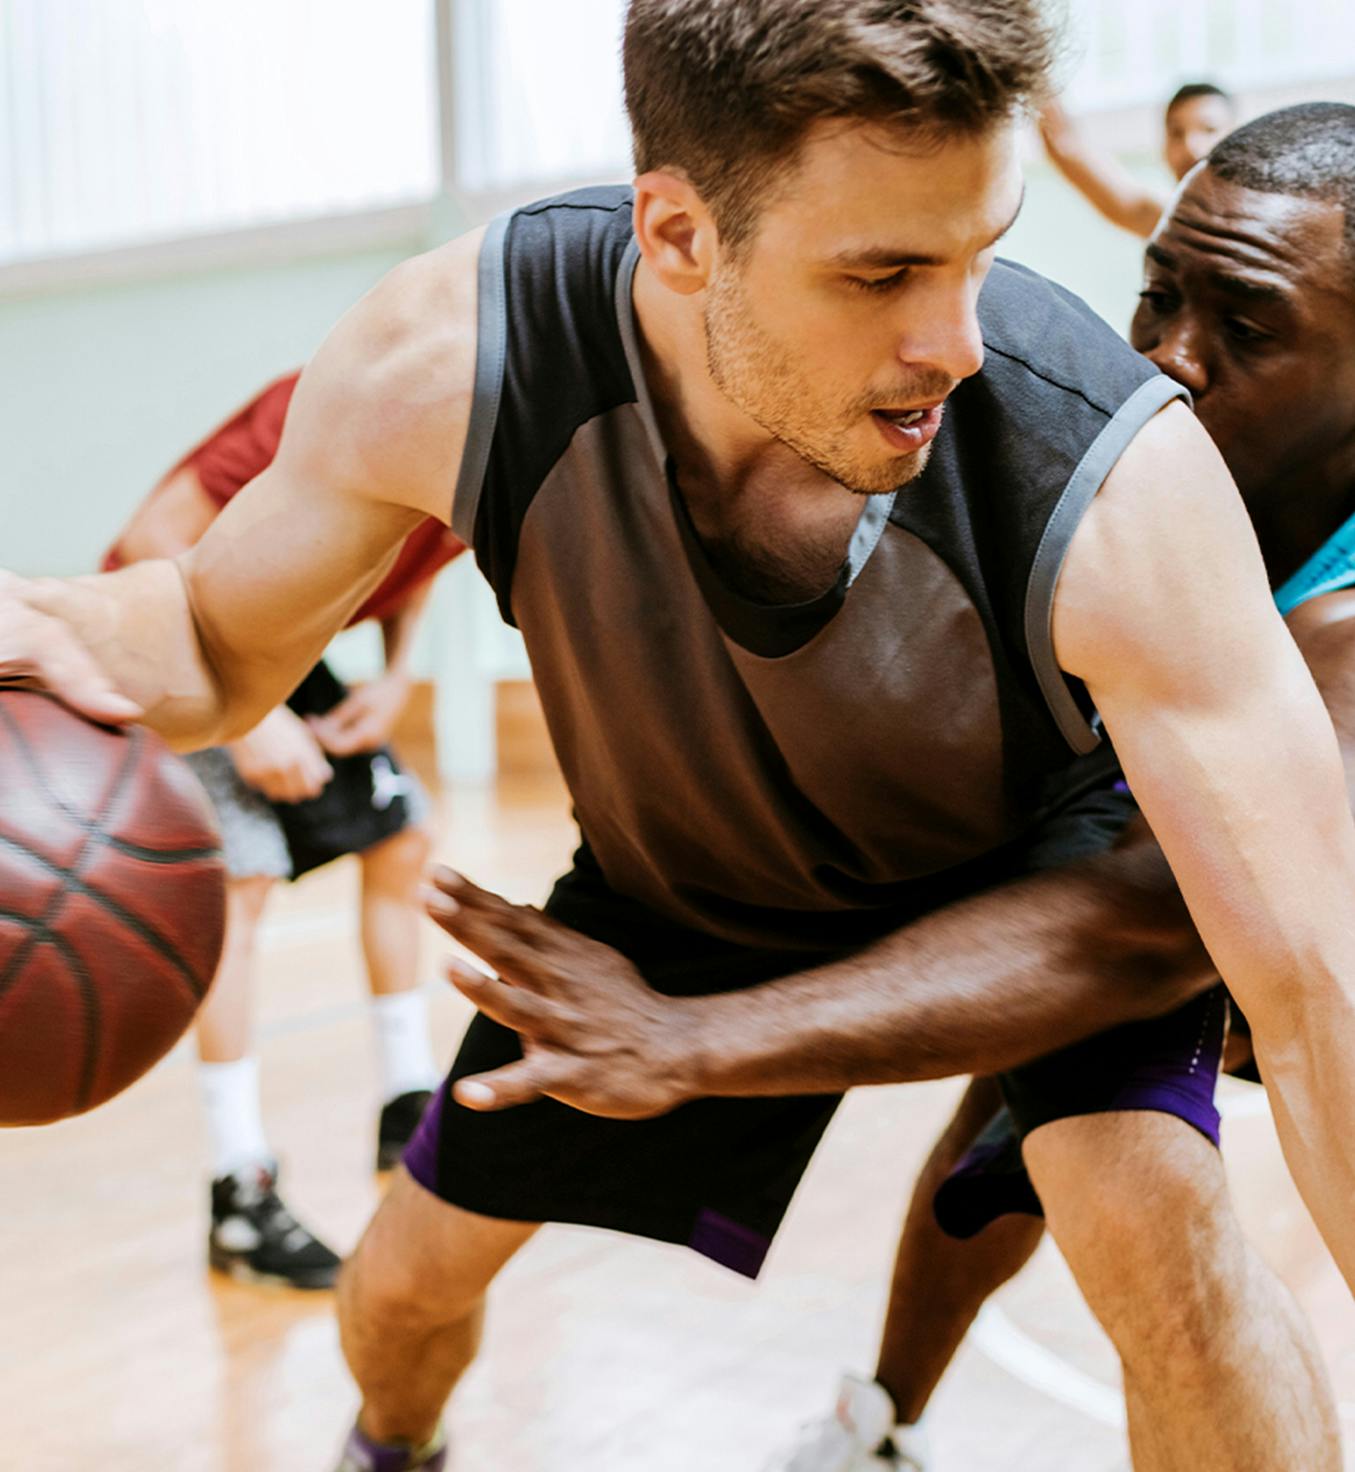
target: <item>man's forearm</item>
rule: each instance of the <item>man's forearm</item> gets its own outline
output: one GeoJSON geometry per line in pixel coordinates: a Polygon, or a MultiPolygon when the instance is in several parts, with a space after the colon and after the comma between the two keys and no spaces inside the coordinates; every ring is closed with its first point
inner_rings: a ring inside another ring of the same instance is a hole
{"type": "Polygon", "coordinates": [[[854,1085],[891,1083],[968,1073],[992,1073],[1031,1060],[1115,1025],[1168,1012],[1217,979],[1152,837],[1143,830],[1112,854],[1031,877],[967,899],[908,926],[852,956],[766,985],[682,1003],[696,1050],[697,1089],[704,1095],[760,1095],[837,1091],[854,1085]]]}
{"type": "MultiPolygon", "coordinates": [[[[177,747],[190,748],[211,742],[222,727],[227,707],[221,689],[199,643],[185,585],[176,564],[168,561],[145,561],[115,573],[70,579],[38,579],[23,584],[23,601],[37,613],[59,619],[76,635],[117,690],[141,706],[146,723],[177,747]]],[[[22,678],[24,670],[0,672],[22,678]]]]}
{"type": "Polygon", "coordinates": [[[1050,159],[1067,180],[1111,223],[1145,237],[1151,234],[1165,203],[1155,192],[1138,181],[1111,155],[1097,151],[1088,144],[1075,124],[1068,123],[1055,126],[1042,125],[1042,134],[1050,159]]]}

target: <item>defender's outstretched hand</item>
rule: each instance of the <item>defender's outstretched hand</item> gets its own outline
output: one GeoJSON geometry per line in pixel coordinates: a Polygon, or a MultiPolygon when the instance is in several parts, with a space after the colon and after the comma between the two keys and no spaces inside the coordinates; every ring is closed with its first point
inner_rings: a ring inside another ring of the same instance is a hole
{"type": "Polygon", "coordinates": [[[551,920],[533,907],[513,904],[443,867],[435,869],[425,896],[430,917],[498,973],[492,977],[457,959],[448,963],[449,978],[483,1014],[520,1034],[524,1059],[484,1075],[459,1080],[453,1093],[460,1104],[481,1111],[502,1109],[549,1096],[584,1112],[618,1118],[645,1118],[664,1113],[696,1095],[696,1033],[691,1001],[655,993],[623,954],[551,920]]]}

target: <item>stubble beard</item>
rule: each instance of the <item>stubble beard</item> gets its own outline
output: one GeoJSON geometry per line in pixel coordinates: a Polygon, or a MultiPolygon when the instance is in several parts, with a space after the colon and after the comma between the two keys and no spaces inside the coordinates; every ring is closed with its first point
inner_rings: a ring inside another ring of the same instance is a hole
{"type": "MultiPolygon", "coordinates": [[[[810,384],[786,352],[751,316],[743,291],[730,271],[719,274],[708,288],[704,319],[708,371],[717,388],[739,409],[803,460],[854,494],[865,496],[893,491],[919,476],[929,459],[930,447],[869,462],[847,445],[848,430],[832,434],[806,423],[802,406],[816,402],[810,384]]],[[[846,425],[867,415],[871,405],[861,405],[855,415],[845,411],[839,420],[846,425]]]]}

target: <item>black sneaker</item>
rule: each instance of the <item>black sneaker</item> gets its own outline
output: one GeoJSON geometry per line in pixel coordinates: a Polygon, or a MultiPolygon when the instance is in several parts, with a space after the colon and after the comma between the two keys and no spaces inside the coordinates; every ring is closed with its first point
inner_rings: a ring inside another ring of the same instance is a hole
{"type": "Polygon", "coordinates": [[[212,1181],[212,1221],[209,1236],[209,1263],[212,1268],[244,1282],[281,1284],[299,1289],[327,1289],[334,1285],[341,1259],[295,1220],[276,1192],[276,1170],[261,1165],[212,1181]]]}
{"type": "Polygon", "coordinates": [[[383,1171],[393,1169],[399,1162],[405,1148],[413,1135],[432,1096],[431,1090],[416,1090],[399,1095],[382,1108],[379,1122],[376,1170],[383,1171]]]}

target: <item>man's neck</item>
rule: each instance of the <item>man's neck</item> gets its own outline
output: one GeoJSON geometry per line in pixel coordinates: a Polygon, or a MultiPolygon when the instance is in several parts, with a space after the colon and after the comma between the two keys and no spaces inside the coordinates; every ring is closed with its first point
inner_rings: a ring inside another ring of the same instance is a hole
{"type": "Polygon", "coordinates": [[[761,465],[784,458],[803,463],[772,435],[734,405],[717,386],[710,375],[700,297],[678,295],[657,281],[642,260],[636,268],[633,296],[637,328],[646,379],[664,441],[682,472],[733,497],[761,465]]]}
{"type": "Polygon", "coordinates": [[[671,293],[648,272],[643,261],[637,267],[633,296],[643,369],[661,436],[673,459],[678,488],[695,532],[724,579],[747,596],[766,602],[800,601],[828,587],[836,574],[863,504],[861,499],[812,466],[733,404],[710,377],[700,299],[671,293]]]}

